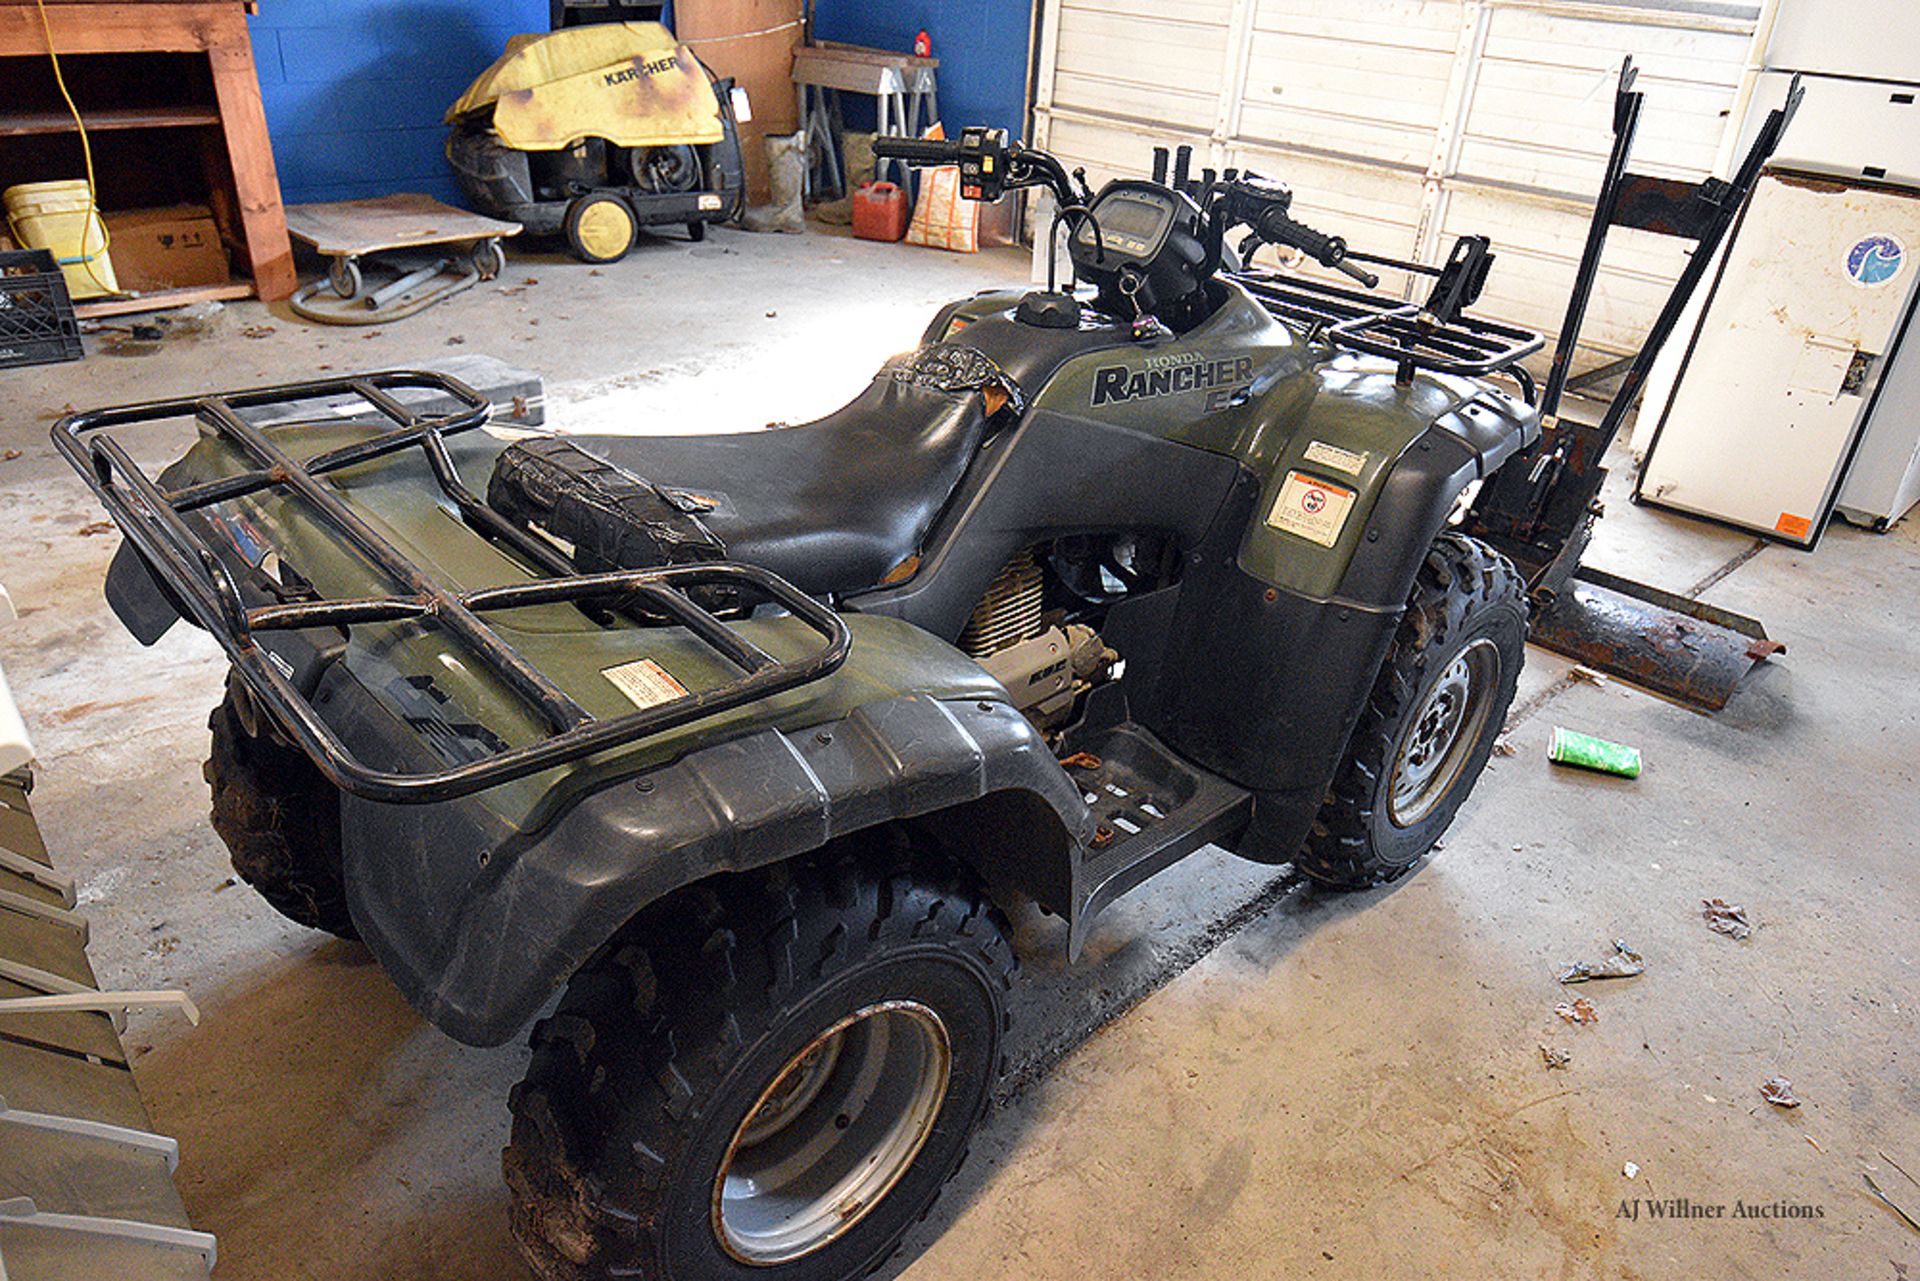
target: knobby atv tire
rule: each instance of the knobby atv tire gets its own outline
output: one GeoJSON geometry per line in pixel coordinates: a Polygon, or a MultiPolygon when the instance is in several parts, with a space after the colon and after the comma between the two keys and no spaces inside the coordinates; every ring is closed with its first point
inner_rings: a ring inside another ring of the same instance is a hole
{"type": "Polygon", "coordinates": [[[635,1276],[657,1281],[839,1281],[866,1276],[889,1258],[959,1166],[1001,1071],[1007,992],[1016,968],[1004,921],[961,868],[910,847],[893,832],[880,869],[874,855],[824,857],[696,887],[648,914],[573,979],[554,1015],[535,1026],[531,1065],[510,1099],[514,1123],[502,1165],[512,1197],[511,1228],[533,1270],[546,1281],[635,1276]],[[897,1182],[842,1234],[791,1261],[749,1265],[721,1245],[714,1189],[733,1137],[785,1063],[838,1020],[882,1001],[916,1001],[935,1011],[951,1038],[951,1073],[928,1139],[897,1182]]]}
{"type": "Polygon", "coordinates": [[[304,754],[263,734],[250,734],[236,707],[236,695],[231,689],[210,716],[211,754],[202,772],[212,791],[211,824],[228,848],[235,872],[279,912],[297,923],[348,939],[358,938],[346,906],[341,847],[340,795],[304,754]]]}
{"type": "Polygon", "coordinates": [[[1339,889],[1362,889],[1394,881],[1413,868],[1444,832],[1481,773],[1503,727],[1523,661],[1527,622],[1526,587],[1510,561],[1481,542],[1447,531],[1438,537],[1421,566],[1406,610],[1349,745],[1349,753],[1328,788],[1315,821],[1295,860],[1297,867],[1318,882],[1339,889]],[[1493,701],[1458,774],[1438,801],[1418,822],[1396,826],[1389,805],[1394,769],[1403,740],[1434,685],[1456,657],[1481,638],[1491,641],[1500,666],[1485,696],[1493,701]]]}

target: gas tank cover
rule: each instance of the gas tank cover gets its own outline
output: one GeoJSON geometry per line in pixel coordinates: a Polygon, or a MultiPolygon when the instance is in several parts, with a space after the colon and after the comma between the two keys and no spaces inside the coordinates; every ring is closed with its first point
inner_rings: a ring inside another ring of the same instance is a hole
{"type": "Polygon", "coordinates": [[[1021,323],[1041,328],[1071,330],[1080,327],[1081,309],[1079,301],[1069,294],[1036,290],[1025,295],[1017,308],[1016,319],[1021,323]]]}

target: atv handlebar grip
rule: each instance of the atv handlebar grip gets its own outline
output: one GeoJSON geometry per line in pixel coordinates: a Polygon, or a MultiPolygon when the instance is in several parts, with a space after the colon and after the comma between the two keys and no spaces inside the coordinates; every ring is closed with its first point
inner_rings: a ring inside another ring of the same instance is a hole
{"type": "Polygon", "coordinates": [[[1274,210],[1261,219],[1257,227],[1263,239],[1296,248],[1324,266],[1336,267],[1346,254],[1345,242],[1338,237],[1326,235],[1288,217],[1283,211],[1274,210]]]}
{"type": "Polygon", "coordinates": [[[962,147],[959,141],[919,139],[900,136],[883,136],[875,140],[873,150],[875,157],[901,160],[914,165],[937,165],[956,164],[962,159],[962,147]]]}
{"type": "Polygon", "coordinates": [[[1348,248],[1343,238],[1322,233],[1292,219],[1281,210],[1272,210],[1259,221],[1257,228],[1260,237],[1273,243],[1283,244],[1299,249],[1308,257],[1324,266],[1337,270],[1370,288],[1377,286],[1379,276],[1347,261],[1348,248]]]}

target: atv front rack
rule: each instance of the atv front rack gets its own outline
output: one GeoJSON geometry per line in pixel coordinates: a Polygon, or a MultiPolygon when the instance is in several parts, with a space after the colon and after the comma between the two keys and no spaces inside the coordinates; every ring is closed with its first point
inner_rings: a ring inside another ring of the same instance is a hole
{"type": "MultiPolygon", "coordinates": [[[[1303,277],[1250,268],[1231,275],[1275,317],[1305,329],[1311,338],[1322,339],[1337,346],[1394,360],[1403,382],[1417,369],[1473,377],[1505,372],[1519,382],[1529,401],[1533,400],[1533,380],[1518,362],[1545,347],[1545,337],[1538,332],[1463,314],[1449,320],[1436,316],[1420,304],[1397,301],[1303,277]]],[[[1435,269],[1357,254],[1351,257],[1434,275],[1435,269]]]]}
{"type": "Polygon", "coordinates": [[[589,574],[576,574],[561,556],[494,513],[462,483],[444,438],[485,425],[491,404],[455,378],[424,371],[392,371],[223,394],[150,402],[67,415],[53,427],[53,442],[89,485],[172,599],[217,640],[250,691],[337,787],[373,801],[422,803],[451,799],[650,736],[820,679],[845,662],[852,636],[840,617],[779,577],[755,566],[722,562],[589,574]],[[258,640],[259,633],[413,620],[442,630],[533,709],[551,732],[549,737],[444,770],[406,773],[373,768],[356,757],[258,640]],[[683,627],[743,673],[732,681],[608,720],[591,715],[480,618],[485,613],[542,605],[585,602],[638,608],[683,627]],[[248,605],[231,571],[183,514],[269,489],[293,496],[400,590],[392,595],[248,605]],[[416,447],[425,451],[438,485],[478,533],[511,546],[552,576],[467,592],[445,588],[358,515],[322,476],[416,447]],[[160,488],[105,429],[190,416],[241,453],[254,469],[173,490],[160,488]],[[350,396],[395,426],[300,463],[235,411],[350,396]],[[699,587],[722,587],[783,608],[821,637],[821,644],[799,660],[777,660],[689,597],[699,587]],[[411,408],[392,393],[420,389],[455,402],[451,411],[411,408]]]}

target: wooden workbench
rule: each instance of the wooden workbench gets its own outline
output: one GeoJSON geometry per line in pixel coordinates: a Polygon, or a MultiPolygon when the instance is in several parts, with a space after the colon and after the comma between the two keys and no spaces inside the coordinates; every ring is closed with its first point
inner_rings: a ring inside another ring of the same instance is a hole
{"type": "MultiPolygon", "coordinates": [[[[100,174],[100,139],[139,130],[143,146],[178,151],[178,165],[208,172],[208,201],[219,227],[252,280],[172,292],[202,297],[257,295],[269,301],[287,297],[297,281],[242,2],[47,0],[46,13],[55,49],[62,55],[201,55],[211,86],[203,101],[182,101],[177,77],[153,78],[154,102],[141,102],[140,60],[129,60],[129,74],[114,84],[116,102],[90,104],[70,67],[67,75],[96,151],[96,174],[100,174]]],[[[14,67],[26,71],[29,58],[47,62],[47,36],[32,0],[0,0],[0,84],[15,81],[14,67]]],[[[64,107],[0,96],[0,139],[14,140],[74,133],[64,107]]],[[[94,315],[189,299],[150,294],[135,300],[107,300],[82,307],[94,315]]],[[[0,185],[75,175],[68,172],[24,175],[0,174],[0,185]]],[[[75,57],[76,64],[97,64],[100,59],[75,57]]]]}

